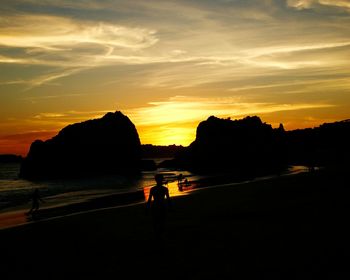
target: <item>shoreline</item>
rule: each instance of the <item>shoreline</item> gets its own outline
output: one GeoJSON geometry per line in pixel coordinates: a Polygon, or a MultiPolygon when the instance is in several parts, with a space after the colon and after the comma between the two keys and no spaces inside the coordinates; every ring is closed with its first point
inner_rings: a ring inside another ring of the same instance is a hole
{"type": "Polygon", "coordinates": [[[42,206],[35,215],[27,215],[30,205],[30,203],[26,209],[22,206],[13,210],[0,213],[0,231],[4,229],[25,225],[29,223],[42,222],[55,218],[59,218],[75,214],[94,211],[98,211],[100,209],[105,209],[117,207],[122,207],[142,202],[144,198],[144,190],[120,193],[103,195],[87,199],[80,202],[64,203],[56,205],[52,205],[47,207],[42,206]]]}
{"type": "Polygon", "coordinates": [[[162,240],[154,239],[150,217],[145,211],[144,202],[128,207],[116,207],[91,211],[0,230],[1,249],[5,257],[2,276],[6,279],[25,277],[38,277],[38,271],[43,278],[60,279],[67,275],[76,275],[80,277],[123,278],[145,277],[150,268],[158,267],[152,274],[152,279],[164,279],[165,272],[168,279],[260,279],[305,279],[317,278],[340,279],[333,273],[348,271],[348,253],[350,249],[349,232],[346,221],[349,216],[348,201],[350,191],[348,187],[350,179],[346,173],[341,174],[326,170],[317,172],[303,173],[230,186],[204,188],[189,195],[172,198],[173,206],[168,216],[165,234],[162,240]]]}
{"type": "MultiPolygon", "coordinates": [[[[28,216],[27,214],[28,208],[22,207],[0,213],[0,230],[21,226],[30,223],[42,222],[53,219],[67,217],[65,216],[76,215],[106,209],[110,209],[122,207],[128,207],[133,205],[142,204],[146,202],[148,195],[149,188],[144,188],[143,190],[124,192],[112,194],[107,194],[90,198],[85,200],[48,206],[49,207],[42,206],[35,216],[28,216]]],[[[232,176],[228,175],[225,176],[221,175],[190,181],[190,186],[185,186],[180,190],[176,181],[170,182],[168,187],[172,198],[185,195],[191,195],[191,193],[201,191],[208,188],[234,187],[267,180],[271,180],[287,176],[291,176],[306,172],[304,168],[296,171],[278,175],[272,175],[254,178],[249,180],[235,182],[232,176]]]]}

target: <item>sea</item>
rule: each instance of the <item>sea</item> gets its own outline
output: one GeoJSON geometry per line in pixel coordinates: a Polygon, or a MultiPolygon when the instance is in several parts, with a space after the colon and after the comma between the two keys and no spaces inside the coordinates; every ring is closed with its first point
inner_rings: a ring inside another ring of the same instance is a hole
{"type": "MultiPolygon", "coordinates": [[[[138,176],[132,176],[110,175],[95,177],[91,177],[84,179],[47,180],[33,181],[21,179],[18,176],[20,168],[20,163],[0,163],[0,213],[21,209],[31,208],[31,199],[34,189],[38,189],[41,196],[46,203],[42,207],[53,207],[61,205],[67,205],[89,200],[98,197],[118,194],[130,192],[144,191],[155,185],[154,177],[156,173],[162,173],[169,188],[171,197],[186,194],[178,190],[177,177],[180,173],[190,181],[200,179],[201,176],[196,175],[184,170],[175,170],[162,168],[152,171],[144,171],[138,176]]],[[[156,164],[166,159],[153,159],[156,164]]]]}
{"type": "MultiPolygon", "coordinates": [[[[55,180],[33,181],[21,179],[18,176],[20,168],[20,163],[0,163],[0,213],[4,213],[18,210],[29,209],[31,206],[31,200],[34,189],[38,189],[41,196],[46,204],[41,207],[54,207],[87,201],[99,197],[126,193],[139,192],[144,192],[144,200],[147,200],[149,188],[155,185],[154,176],[158,173],[163,174],[171,196],[177,196],[186,195],[190,193],[192,189],[191,187],[180,190],[177,181],[178,174],[182,174],[184,179],[188,180],[190,184],[204,178],[206,176],[191,173],[185,170],[178,170],[163,168],[159,168],[153,171],[144,171],[138,176],[128,176],[112,175],[95,177],[91,177],[84,179],[55,180]]],[[[308,168],[304,166],[291,166],[285,173],[285,175],[293,174],[303,172],[307,172],[308,168]]],[[[275,176],[266,176],[257,178],[249,181],[263,180],[275,176]]],[[[157,164],[166,159],[153,159],[157,164]]]]}

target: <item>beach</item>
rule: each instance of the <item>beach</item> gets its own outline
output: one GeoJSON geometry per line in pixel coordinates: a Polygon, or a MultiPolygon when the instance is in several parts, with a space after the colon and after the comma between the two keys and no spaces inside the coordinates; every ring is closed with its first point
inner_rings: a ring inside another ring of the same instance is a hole
{"type": "MultiPolygon", "coordinates": [[[[128,205],[144,203],[148,199],[150,187],[154,184],[154,174],[159,173],[164,175],[167,188],[171,197],[187,195],[207,187],[212,188],[217,187],[230,186],[273,178],[277,176],[287,176],[299,173],[308,172],[308,168],[304,166],[291,166],[280,175],[273,174],[261,177],[247,178],[238,180],[237,177],[227,172],[219,172],[203,175],[195,174],[182,170],[157,169],[156,171],[148,172],[143,173],[140,179],[131,183],[129,178],[129,186],[123,183],[119,183],[112,177],[106,189],[106,177],[100,177],[90,178],[91,183],[88,185],[89,178],[72,181],[69,180],[60,182],[50,181],[43,182],[21,181],[20,191],[16,190],[16,183],[9,184],[8,193],[0,192],[0,196],[3,202],[15,204],[14,206],[0,209],[0,230],[6,228],[49,219],[100,209],[118,207],[122,207],[128,205]],[[32,193],[36,188],[46,195],[41,196],[42,200],[39,204],[39,212],[34,216],[27,214],[32,205],[31,199],[32,193]],[[180,185],[178,183],[178,176],[180,173],[183,178],[180,185]],[[21,198],[22,202],[16,203],[17,196],[21,198]]],[[[4,187],[4,182],[0,180],[0,186],[4,187]]],[[[8,179],[5,183],[11,182],[8,179]]],[[[11,179],[16,182],[16,179],[11,179]]],[[[14,174],[11,175],[15,178],[14,174]]]]}
{"type": "Polygon", "coordinates": [[[220,187],[203,188],[186,196],[172,197],[172,207],[169,213],[164,238],[160,241],[154,238],[150,219],[145,210],[145,204],[141,202],[129,206],[105,208],[63,216],[0,230],[2,260],[1,279],[15,279],[27,277],[39,279],[60,279],[69,277],[109,279],[127,279],[142,277],[157,279],[297,279],[343,279],[347,276],[350,247],[348,225],[349,209],[348,204],[349,180],[345,173],[329,171],[318,171],[274,178],[243,184],[226,184],[220,187]]]}

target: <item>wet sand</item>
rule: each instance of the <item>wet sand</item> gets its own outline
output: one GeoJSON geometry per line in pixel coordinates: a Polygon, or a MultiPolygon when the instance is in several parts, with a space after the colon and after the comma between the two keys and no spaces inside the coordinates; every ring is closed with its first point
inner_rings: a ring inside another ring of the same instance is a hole
{"type": "Polygon", "coordinates": [[[23,277],[46,279],[59,279],[72,277],[102,279],[130,279],[142,277],[157,279],[318,279],[347,279],[350,248],[348,224],[349,218],[349,179],[347,175],[324,171],[270,179],[239,185],[203,189],[190,195],[172,198],[173,206],[168,218],[166,231],[162,241],[154,240],[150,217],[146,213],[144,203],[134,205],[127,207],[103,209],[28,224],[0,231],[2,261],[1,266],[1,279],[16,279],[23,277]]]}
{"type": "MultiPolygon", "coordinates": [[[[84,191],[74,192],[71,197],[69,192],[58,195],[46,197],[40,204],[40,209],[36,215],[26,215],[31,207],[31,200],[26,204],[17,205],[17,206],[0,211],[0,230],[5,228],[22,225],[36,221],[43,221],[47,219],[58,218],[64,216],[94,211],[100,209],[118,207],[123,207],[124,205],[139,204],[146,201],[148,198],[150,186],[140,190],[123,192],[115,193],[116,192],[101,191],[92,193],[91,191],[83,192],[84,191]]],[[[278,175],[271,175],[263,177],[259,177],[250,179],[246,178],[239,182],[236,176],[233,176],[227,173],[219,173],[205,176],[186,176],[188,180],[188,185],[184,180],[179,185],[177,180],[171,180],[166,183],[171,197],[187,195],[193,192],[207,187],[211,188],[218,187],[231,186],[274,178],[278,175]]],[[[302,166],[297,166],[279,176],[287,176],[299,173],[308,172],[308,169],[302,166]]]]}

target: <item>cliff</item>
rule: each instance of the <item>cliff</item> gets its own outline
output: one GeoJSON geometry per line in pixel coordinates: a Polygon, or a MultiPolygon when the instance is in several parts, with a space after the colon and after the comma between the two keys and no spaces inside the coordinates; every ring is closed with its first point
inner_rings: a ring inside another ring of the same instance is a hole
{"type": "Polygon", "coordinates": [[[278,129],[274,129],[269,125],[261,121],[259,117],[254,116],[238,120],[222,119],[212,116],[200,123],[197,128],[196,137],[195,141],[187,148],[189,149],[174,161],[180,166],[184,165],[191,170],[202,172],[221,170],[234,170],[238,173],[247,173],[256,175],[274,170],[278,170],[285,167],[285,159],[283,155],[283,151],[285,146],[284,139],[284,131],[282,126],[278,129]]]}
{"type": "Polygon", "coordinates": [[[303,165],[311,167],[317,166],[332,167],[346,169],[350,166],[350,120],[322,124],[318,127],[285,131],[282,124],[277,129],[273,129],[270,125],[262,122],[259,117],[255,116],[238,120],[222,119],[212,116],[198,125],[195,141],[171,161],[167,161],[164,167],[183,168],[198,172],[232,171],[232,174],[246,178],[272,173],[278,173],[290,165],[303,165]]]}
{"type": "Polygon", "coordinates": [[[350,166],[350,119],[338,122],[321,124],[321,126],[313,128],[299,129],[291,131],[287,131],[286,136],[288,140],[287,148],[289,156],[289,162],[292,164],[314,166],[335,166],[344,168],[350,166]]]}
{"type": "Polygon", "coordinates": [[[141,146],[138,134],[134,125],[128,117],[118,111],[114,113],[108,113],[100,119],[95,119],[69,125],[61,130],[56,136],[46,141],[37,140],[32,143],[28,154],[22,163],[19,176],[22,178],[33,179],[56,178],[76,177],[99,174],[121,174],[133,172],[137,172],[140,166],[141,146]]]}

